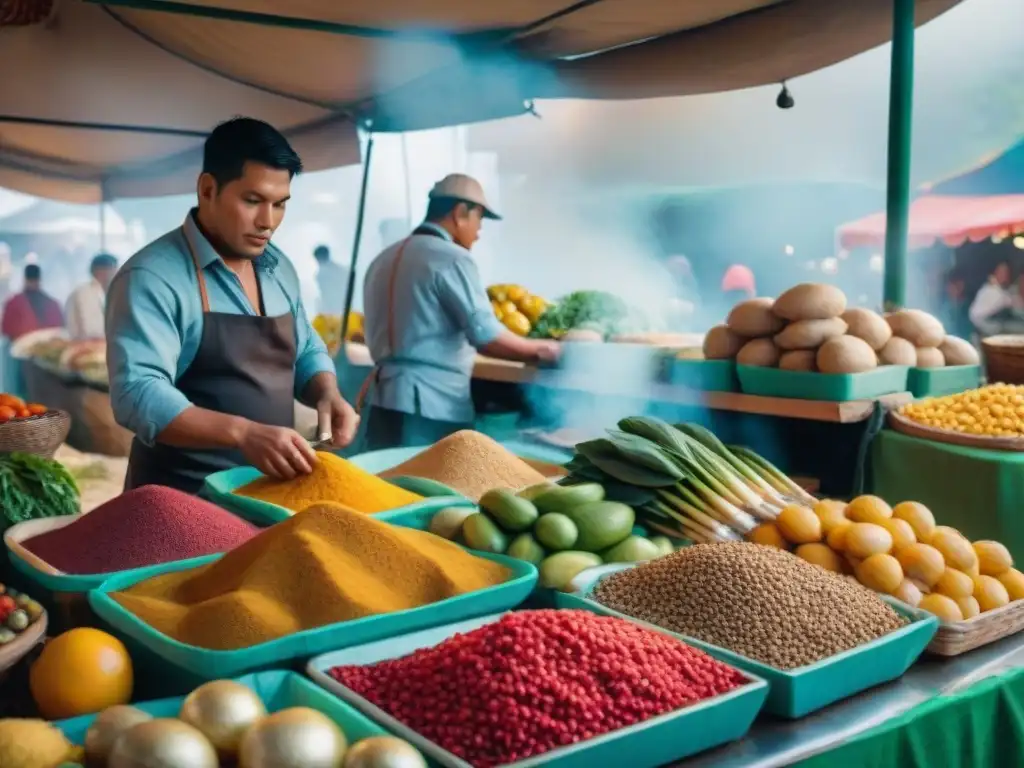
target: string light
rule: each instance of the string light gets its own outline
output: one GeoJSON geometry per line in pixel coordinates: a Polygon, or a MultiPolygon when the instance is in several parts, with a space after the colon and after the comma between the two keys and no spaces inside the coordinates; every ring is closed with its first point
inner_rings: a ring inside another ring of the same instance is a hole
{"type": "Polygon", "coordinates": [[[1024,235],[1019,235],[1013,238],[1013,242],[1014,246],[1019,249],[1024,251],[1024,235]]]}
{"type": "Polygon", "coordinates": [[[873,272],[882,272],[884,269],[884,260],[882,254],[876,253],[869,258],[869,269],[873,272]]]}
{"type": "Polygon", "coordinates": [[[791,245],[788,244],[784,246],[784,253],[789,256],[792,256],[795,252],[795,248],[791,245]]]}
{"type": "Polygon", "coordinates": [[[821,261],[821,269],[823,273],[830,274],[837,274],[839,265],[838,260],[834,257],[827,257],[821,261]]]}

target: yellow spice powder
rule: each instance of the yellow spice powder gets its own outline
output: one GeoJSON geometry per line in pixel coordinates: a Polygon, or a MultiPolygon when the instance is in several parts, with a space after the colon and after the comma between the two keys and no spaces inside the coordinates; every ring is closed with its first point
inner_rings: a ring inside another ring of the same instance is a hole
{"type": "Polygon", "coordinates": [[[267,477],[262,477],[236,490],[235,494],[265,501],[298,512],[312,505],[324,502],[333,502],[367,514],[373,514],[394,509],[421,501],[423,497],[398,487],[329,452],[317,452],[318,460],[311,473],[291,480],[277,480],[267,477]]]}
{"type": "Polygon", "coordinates": [[[207,566],[152,577],[110,597],[155,629],[185,644],[218,650],[242,648],[324,625],[415,608],[503,583],[511,577],[508,568],[471,554],[457,545],[427,532],[393,526],[337,504],[320,504],[269,529],[207,566]]]}

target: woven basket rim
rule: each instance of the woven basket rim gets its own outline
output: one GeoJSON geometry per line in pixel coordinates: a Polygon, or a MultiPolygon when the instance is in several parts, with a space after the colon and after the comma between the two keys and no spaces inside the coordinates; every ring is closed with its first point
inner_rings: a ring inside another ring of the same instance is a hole
{"type": "Polygon", "coordinates": [[[35,424],[54,419],[66,418],[70,418],[70,414],[66,411],[62,409],[51,409],[43,413],[21,418],[11,419],[5,422],[0,423],[0,429],[9,426],[35,424]]]}

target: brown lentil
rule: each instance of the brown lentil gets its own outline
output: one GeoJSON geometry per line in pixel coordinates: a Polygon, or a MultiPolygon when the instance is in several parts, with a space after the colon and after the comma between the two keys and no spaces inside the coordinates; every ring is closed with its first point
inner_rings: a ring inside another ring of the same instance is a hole
{"type": "Polygon", "coordinates": [[[775,668],[790,669],[810,664],[873,640],[903,626],[904,619],[872,591],[843,576],[825,570],[778,548],[746,543],[698,544],[608,577],[597,586],[592,598],[615,611],[732,651],[775,668]]]}
{"type": "Polygon", "coordinates": [[[471,430],[462,430],[445,438],[403,463],[379,474],[384,479],[405,476],[425,478],[442,483],[477,502],[485,492],[494,488],[519,489],[545,481],[542,474],[489,437],[471,430]]]}

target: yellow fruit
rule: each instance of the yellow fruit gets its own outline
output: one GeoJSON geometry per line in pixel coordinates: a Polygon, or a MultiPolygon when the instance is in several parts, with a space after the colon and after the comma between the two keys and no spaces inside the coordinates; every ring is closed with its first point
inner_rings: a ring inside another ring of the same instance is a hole
{"type": "Polygon", "coordinates": [[[99,712],[107,707],[130,702],[133,686],[133,671],[131,659],[124,645],[116,638],[100,630],[89,628],[76,628],[62,634],[46,643],[41,654],[30,669],[30,687],[32,695],[42,715],[50,721],[99,712]]]}
{"type": "Polygon", "coordinates": [[[830,571],[841,573],[844,571],[842,558],[825,544],[817,543],[809,543],[798,546],[795,552],[796,556],[830,571]]]}
{"type": "Polygon", "coordinates": [[[897,552],[896,556],[907,576],[922,583],[930,588],[940,579],[946,568],[944,559],[940,551],[929,545],[920,543],[915,543],[897,552]]]}
{"type": "Polygon", "coordinates": [[[927,594],[931,592],[931,588],[926,584],[919,580],[911,578],[906,579],[915,586],[923,594],[927,594]]]}
{"type": "Polygon", "coordinates": [[[495,315],[498,320],[502,320],[504,313],[502,307],[500,303],[496,301],[491,301],[491,305],[495,315]]]}
{"type": "Polygon", "coordinates": [[[506,295],[509,301],[514,302],[520,302],[528,293],[524,287],[517,285],[511,285],[507,287],[506,295]]]}
{"type": "Polygon", "coordinates": [[[1007,605],[1010,601],[1008,590],[999,580],[991,576],[980,575],[974,579],[974,591],[973,595],[978,602],[982,613],[1007,605]]]}
{"type": "Polygon", "coordinates": [[[531,296],[532,300],[528,308],[523,310],[525,314],[531,322],[533,324],[537,323],[548,307],[544,299],[537,296],[531,296]]]}
{"type": "Polygon", "coordinates": [[[912,544],[916,543],[916,537],[913,529],[907,521],[895,518],[884,520],[881,524],[893,536],[893,551],[896,552],[912,544]]]}
{"type": "Polygon", "coordinates": [[[939,526],[932,535],[928,543],[942,554],[946,563],[950,567],[965,571],[977,565],[978,559],[969,541],[954,529],[943,526],[939,526]]]}
{"type": "Polygon", "coordinates": [[[531,327],[529,322],[526,317],[517,311],[512,311],[511,313],[507,313],[501,318],[501,322],[512,332],[520,336],[526,336],[530,331],[531,327]]]}
{"type": "Polygon", "coordinates": [[[996,577],[1003,585],[1007,590],[1010,600],[1012,601],[1024,599],[1024,574],[1016,569],[1012,568],[996,577]]]}
{"type": "Polygon", "coordinates": [[[904,579],[897,588],[891,594],[899,600],[916,608],[924,595],[920,589],[912,580],[904,579]]]}
{"type": "Polygon", "coordinates": [[[942,622],[951,622],[962,621],[964,617],[960,607],[953,599],[936,593],[934,593],[923,596],[918,606],[920,609],[928,611],[936,615],[942,622]]]}
{"type": "Polygon", "coordinates": [[[847,533],[853,524],[847,521],[837,525],[830,530],[827,537],[827,543],[830,548],[837,552],[843,552],[845,549],[845,542],[847,533]]]}
{"type": "Polygon", "coordinates": [[[788,550],[788,544],[775,524],[770,522],[766,522],[756,527],[748,536],[751,542],[767,546],[773,546],[781,549],[788,550]]]}
{"type": "Polygon", "coordinates": [[[956,599],[956,603],[960,608],[964,619],[970,619],[980,614],[981,610],[978,602],[973,596],[969,596],[956,599]]]}
{"type": "Polygon", "coordinates": [[[503,316],[511,315],[518,312],[518,309],[514,302],[505,300],[499,303],[503,316]]]}
{"type": "Polygon", "coordinates": [[[903,570],[896,558],[887,554],[874,554],[864,559],[857,567],[855,573],[858,580],[865,586],[878,592],[889,593],[899,588],[904,578],[903,570]]]}
{"type": "Polygon", "coordinates": [[[933,591],[955,599],[972,596],[974,590],[974,581],[969,575],[955,569],[947,567],[940,578],[932,587],[933,591]]]}
{"type": "Polygon", "coordinates": [[[1013,567],[1013,560],[1007,548],[999,542],[990,540],[981,540],[973,543],[973,548],[978,560],[980,575],[998,576],[1013,567]]]}
{"type": "Polygon", "coordinates": [[[818,542],[822,539],[822,525],[820,520],[811,509],[797,504],[789,504],[781,511],[776,521],[777,526],[785,539],[794,544],[802,544],[818,542]]]}
{"type": "Polygon", "coordinates": [[[507,301],[508,298],[507,293],[507,285],[497,284],[487,288],[487,292],[488,298],[499,303],[507,301]]]}
{"type": "Polygon", "coordinates": [[[910,524],[918,541],[927,542],[930,538],[935,529],[935,522],[934,517],[929,509],[919,502],[908,501],[896,505],[893,509],[893,518],[904,520],[910,524]]]}
{"type": "Polygon", "coordinates": [[[886,502],[877,496],[869,495],[864,495],[856,498],[847,505],[845,515],[848,519],[856,523],[868,523],[881,524],[893,516],[893,510],[886,502]]]}
{"type": "Polygon", "coordinates": [[[814,513],[818,516],[821,521],[823,534],[827,535],[836,527],[844,523],[849,522],[844,513],[846,505],[842,502],[833,500],[823,500],[816,503],[813,509],[814,513]]]}
{"type": "Polygon", "coordinates": [[[863,559],[875,554],[885,554],[891,550],[893,542],[892,535],[884,528],[878,525],[870,523],[854,523],[845,533],[844,551],[853,557],[863,559]]]}

